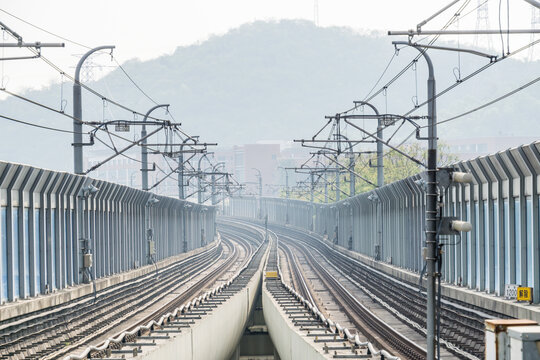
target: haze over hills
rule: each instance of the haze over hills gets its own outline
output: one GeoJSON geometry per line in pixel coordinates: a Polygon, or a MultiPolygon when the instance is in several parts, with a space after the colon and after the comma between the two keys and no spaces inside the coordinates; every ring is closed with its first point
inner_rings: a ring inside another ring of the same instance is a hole
{"type": "MultiPolygon", "coordinates": [[[[187,133],[201,136],[202,140],[227,145],[249,143],[267,139],[289,140],[310,137],[323,125],[325,116],[350,108],[353,100],[362,100],[380,76],[394,53],[393,38],[377,35],[362,35],[345,28],[320,28],[307,21],[282,21],[278,22],[257,22],[244,25],[221,36],[215,36],[202,43],[178,48],[173,54],[144,62],[133,60],[122,65],[147,94],[160,103],[170,103],[176,121],[182,122],[187,133]]],[[[439,138],[493,136],[540,136],[538,84],[493,106],[440,126],[439,138]]],[[[490,67],[479,75],[439,98],[437,106],[440,121],[476,107],[538,77],[539,62],[527,63],[511,58],[490,67]]],[[[0,147],[0,159],[56,169],[72,170],[72,135],[33,128],[3,120],[0,147]]],[[[420,59],[417,68],[417,82],[411,68],[382,95],[373,100],[381,112],[404,113],[415,107],[411,100],[418,90],[419,101],[425,100],[426,64],[420,59]]],[[[126,77],[118,68],[98,81],[87,84],[110,98],[144,113],[153,105],[126,77]]],[[[459,62],[456,53],[429,51],[434,61],[438,91],[456,83],[455,73],[461,69],[461,78],[490,61],[469,55],[462,55],[459,62]]],[[[12,97],[1,102],[1,114],[43,125],[71,130],[71,120],[12,97]]],[[[110,105],[104,108],[102,100],[83,91],[83,119],[88,120],[133,119],[133,115],[110,105]]],[[[60,106],[60,85],[56,84],[45,90],[25,92],[24,96],[56,108],[60,106]]],[[[397,54],[379,87],[399,71],[416,54],[414,49],[402,49],[397,54]]],[[[68,102],[66,112],[72,114],[71,84],[64,84],[63,93],[68,102]]],[[[426,115],[423,108],[413,114],[426,115]]],[[[155,112],[156,116],[164,117],[163,112],[155,112]]],[[[136,138],[137,134],[130,133],[127,137],[136,138]]]]}

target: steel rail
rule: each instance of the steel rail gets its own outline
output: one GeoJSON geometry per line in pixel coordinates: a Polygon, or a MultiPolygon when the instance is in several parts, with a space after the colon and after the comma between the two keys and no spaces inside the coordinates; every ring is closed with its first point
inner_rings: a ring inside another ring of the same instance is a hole
{"type": "Polygon", "coordinates": [[[125,317],[134,315],[133,308],[139,305],[141,309],[145,308],[143,301],[148,307],[157,300],[157,290],[172,286],[178,279],[179,272],[184,280],[201,269],[218,260],[221,255],[221,247],[216,246],[206,251],[190,258],[179,261],[160,270],[161,281],[157,282],[153,272],[132,281],[115,286],[98,293],[97,302],[93,303],[90,295],[83,298],[31,316],[26,321],[24,316],[12,323],[4,323],[1,331],[0,354],[11,354],[19,356],[33,353],[35,357],[44,358],[50,354],[55,353],[67,343],[76,342],[88,337],[95,338],[94,328],[104,328],[104,324],[115,324],[125,317]],[[114,315],[107,316],[108,312],[114,315]]]}
{"type": "MultiPolygon", "coordinates": [[[[255,257],[261,256],[261,250],[263,243],[255,242],[258,246],[251,254],[245,264],[236,274],[232,276],[228,282],[192,300],[187,303],[175,308],[170,312],[165,313],[157,320],[151,320],[145,325],[139,325],[134,328],[122,332],[116,336],[108,339],[99,346],[91,346],[85,350],[83,354],[76,356],[70,356],[69,359],[83,359],[93,352],[97,355],[91,357],[98,357],[104,355],[104,351],[112,346],[122,346],[122,342],[127,339],[134,339],[139,335],[146,332],[150,332],[156,327],[160,327],[167,322],[194,308],[210,299],[215,295],[227,289],[235,282],[242,282],[247,276],[239,276],[248,274],[253,269],[252,264],[254,261],[255,257]]],[[[171,309],[172,305],[160,310],[162,311],[171,309]]],[[[150,315],[147,319],[151,319],[150,315]]],[[[250,250],[253,247],[249,246],[250,250]]],[[[201,284],[204,282],[198,282],[201,284]]]]}
{"type": "MultiPolygon", "coordinates": [[[[334,250],[327,244],[323,243],[317,238],[304,232],[287,228],[288,233],[304,243],[320,252],[334,268],[348,278],[359,287],[367,291],[372,298],[397,316],[403,321],[421,334],[425,334],[425,300],[419,291],[412,286],[401,282],[377,271],[360,262],[334,250]],[[399,294],[399,300],[394,296],[388,294],[399,294]]],[[[442,314],[441,312],[443,322],[441,342],[445,344],[450,351],[463,358],[481,358],[483,354],[483,323],[484,317],[479,315],[488,313],[493,316],[497,316],[498,314],[486,311],[480,312],[474,309],[466,312],[465,307],[460,304],[453,305],[451,301],[447,300],[443,303],[442,314]],[[474,356],[465,355],[463,351],[474,356]]]]}

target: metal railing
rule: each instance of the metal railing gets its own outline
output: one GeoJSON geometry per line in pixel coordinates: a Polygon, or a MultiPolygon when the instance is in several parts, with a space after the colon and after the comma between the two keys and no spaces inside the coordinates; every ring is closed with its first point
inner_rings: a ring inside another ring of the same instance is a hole
{"type": "Polygon", "coordinates": [[[201,246],[213,240],[215,232],[215,208],[157,195],[125,186],[63,172],[51,171],[13,163],[0,162],[0,301],[4,302],[50,292],[88,281],[133,269],[201,246]]]}
{"type": "MultiPolygon", "coordinates": [[[[451,184],[443,198],[444,216],[454,216],[470,222],[473,227],[472,231],[458,236],[441,237],[441,242],[445,242],[443,258],[443,279],[449,283],[495,294],[502,295],[506,284],[517,284],[533,287],[533,296],[535,303],[540,301],[539,201],[540,141],[494,154],[454,164],[461,171],[470,172],[475,180],[470,184],[451,184]]],[[[322,204],[279,198],[262,198],[262,217],[268,216],[269,221],[285,224],[288,217],[289,224],[325,235],[336,244],[371,257],[417,272],[423,268],[422,249],[425,245],[425,201],[418,174],[366,193],[331,204],[322,204]]],[[[257,198],[230,198],[226,203],[225,213],[229,215],[256,218],[257,198]]]]}

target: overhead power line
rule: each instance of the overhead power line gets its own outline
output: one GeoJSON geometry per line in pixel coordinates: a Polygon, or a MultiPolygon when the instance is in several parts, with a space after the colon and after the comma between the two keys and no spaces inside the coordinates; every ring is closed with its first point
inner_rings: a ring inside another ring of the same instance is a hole
{"type": "MultiPolygon", "coordinates": [[[[540,81],[540,77],[538,77],[533,80],[507,93],[480,106],[460,114],[444,120],[436,122],[437,124],[441,124],[455,120],[485,108],[507,98],[531,86],[540,81]]],[[[422,126],[422,128],[426,128],[427,126],[422,126]]]]}
{"type": "Polygon", "coordinates": [[[7,120],[25,125],[43,129],[59,132],[73,134],[75,133],[73,131],[56,128],[51,127],[37,124],[28,122],[26,121],[20,120],[10,117],[4,115],[0,115],[0,117],[7,120]]]}
{"type": "MultiPolygon", "coordinates": [[[[540,43],[540,38],[508,54],[504,57],[491,62],[481,67],[459,81],[454,83],[445,89],[437,93],[434,97],[436,99],[445,94],[456,87],[469,80],[486,70],[490,67],[506,59],[514,56],[519,53],[532,47],[539,43],[540,43]]],[[[408,116],[422,106],[428,104],[431,99],[427,99],[416,107],[410,110],[403,115],[408,116]]]]}
{"type": "Polygon", "coordinates": [[[88,49],[92,49],[90,47],[80,43],[67,38],[51,32],[30,22],[19,17],[3,9],[0,9],[0,11],[24,23],[39,30],[63,40],[88,49]]]}
{"type": "MultiPolygon", "coordinates": [[[[92,94],[108,102],[134,114],[142,116],[146,114],[133,109],[107,97],[85,84],[80,83],[81,87],[88,91],[92,94]]],[[[75,81],[74,77],[68,74],[52,61],[42,55],[38,50],[32,48],[28,48],[35,56],[40,58],[51,67],[74,83],[75,81]]],[[[91,48],[87,46],[75,41],[51,32],[31,23],[4,10],[0,9],[3,12],[33,27],[64,40],[85,48],[91,48]]],[[[116,61],[123,72],[128,78],[137,88],[140,91],[149,99],[155,103],[155,101],[137,84],[135,82],[131,76],[130,77],[122,66],[116,61]]],[[[149,119],[160,120],[151,116],[148,116],[149,119]]],[[[12,34],[8,33],[13,37],[17,39],[17,37],[12,34]]]]}
{"type": "Polygon", "coordinates": [[[134,86],[146,97],[153,103],[156,105],[159,104],[145,92],[133,79],[126,71],[122,65],[118,62],[116,58],[113,58],[115,62],[121,70],[134,86]]]}

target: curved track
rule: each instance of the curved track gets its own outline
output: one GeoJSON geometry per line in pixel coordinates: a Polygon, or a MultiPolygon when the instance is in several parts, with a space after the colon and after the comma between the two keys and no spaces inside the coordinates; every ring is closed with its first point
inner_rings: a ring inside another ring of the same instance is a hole
{"type": "Polygon", "coordinates": [[[196,295],[214,282],[240,260],[238,247],[243,247],[244,261],[254,252],[254,244],[237,237],[224,234],[222,243],[202,253],[177,262],[159,270],[158,272],[145,275],[98,292],[96,300],[91,295],[58,306],[5,321],[0,323],[0,358],[38,359],[49,358],[58,358],[101,336],[113,328],[126,322],[133,316],[144,311],[187,283],[193,276],[210,267],[215,267],[206,276],[165,306],[151,313],[135,323],[130,328],[159,317],[159,315],[175,307],[196,295]],[[217,266],[218,261],[228,253],[228,257],[217,266]]]}
{"type": "Polygon", "coordinates": [[[303,255],[309,266],[331,292],[337,303],[341,304],[342,309],[360,332],[364,336],[381,349],[394,349],[394,354],[407,359],[425,359],[426,355],[426,351],[413,341],[408,339],[389,326],[358,301],[346,288],[342,286],[338,280],[319,263],[313,260],[313,255],[305,245],[301,244],[294,244],[292,239],[283,235],[279,237],[295,250],[294,251],[303,255]]]}
{"type": "Polygon", "coordinates": [[[222,232],[224,243],[231,241],[244,250],[235,252],[237,256],[229,256],[227,261],[214,269],[203,278],[198,280],[194,287],[190,288],[182,293],[180,298],[176,297],[173,301],[167,300],[165,304],[129,328],[118,332],[97,346],[88,346],[80,351],[78,355],[73,355],[68,358],[79,360],[90,358],[110,358],[113,353],[132,354],[135,358],[142,350],[138,340],[143,340],[143,343],[149,339],[168,339],[171,332],[181,332],[181,328],[190,327],[196,322],[192,319],[199,319],[203,316],[211,313],[213,309],[245,286],[256,270],[264,253],[263,249],[262,237],[260,233],[247,232],[242,229],[229,229],[225,227],[222,232]],[[219,276],[221,284],[207,291],[204,288],[213,283],[219,276]],[[234,275],[225,275],[225,281],[222,276],[233,269],[234,275]],[[180,303],[191,298],[191,300],[180,304],[180,303]]]}
{"type": "MultiPolygon", "coordinates": [[[[391,335],[388,329],[380,328],[369,328],[378,321],[364,314],[359,307],[359,303],[330,273],[327,269],[314,259],[314,253],[318,254],[327,260],[331,267],[350,280],[359,288],[394,314],[399,313],[398,317],[417,332],[425,335],[425,298],[415,285],[396,280],[334,250],[314,236],[297,229],[279,227],[273,227],[282,240],[297,251],[303,253],[306,260],[318,275],[333,291],[338,301],[342,302],[343,308],[351,313],[349,317],[364,319],[364,321],[356,321],[358,328],[368,330],[361,332],[376,334],[373,341],[378,342],[376,338],[384,340],[381,346],[386,342],[398,352],[408,358],[425,358],[425,351],[421,349],[406,349],[410,346],[404,345],[404,340],[391,335]]],[[[449,351],[459,358],[482,358],[484,350],[484,321],[486,317],[505,316],[482,309],[466,307],[462,304],[445,299],[442,306],[441,317],[441,346],[446,346],[449,351]]]]}

